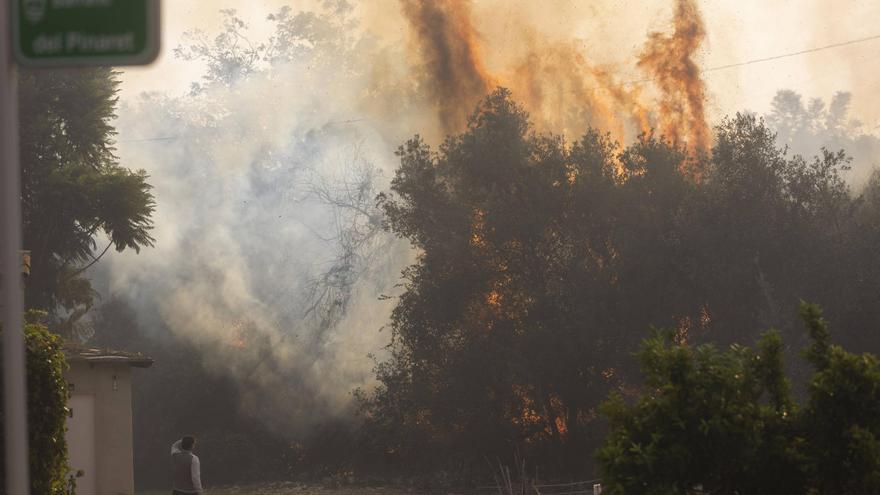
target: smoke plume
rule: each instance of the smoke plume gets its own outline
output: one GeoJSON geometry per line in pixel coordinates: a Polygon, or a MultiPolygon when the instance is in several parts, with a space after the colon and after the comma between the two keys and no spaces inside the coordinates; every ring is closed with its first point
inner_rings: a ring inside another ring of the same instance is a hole
{"type": "Polygon", "coordinates": [[[481,60],[478,37],[472,24],[469,4],[464,0],[440,0],[434,1],[412,0],[402,0],[402,11],[417,39],[420,70],[420,83],[424,84],[437,112],[444,132],[451,133],[461,130],[470,112],[481,98],[491,89],[491,83],[481,60]]]}
{"type": "Polygon", "coordinates": [[[261,45],[244,27],[229,14],[227,37],[212,38],[195,32],[188,42],[215,61],[214,70],[187,95],[146,94],[120,109],[116,126],[119,133],[118,152],[123,163],[148,170],[157,195],[156,248],[137,257],[127,252],[113,258],[107,266],[109,296],[125,298],[135,309],[143,328],[163,326],[204,353],[201,360],[210,371],[231,376],[240,387],[243,411],[286,433],[303,432],[320,420],[350,415],[353,389],[373,384],[371,353],[381,358],[389,334],[382,332],[394,301],[378,299],[381,294],[393,295],[400,270],[412,259],[408,248],[383,231],[374,196],[385,188],[395,166],[393,150],[413,124],[407,119],[380,121],[370,109],[390,107],[384,99],[401,93],[393,85],[386,91],[375,91],[373,74],[362,61],[384,59],[383,51],[364,40],[342,3],[335,8],[297,14],[287,8],[274,15],[275,33],[260,53],[234,51],[261,45]]]}

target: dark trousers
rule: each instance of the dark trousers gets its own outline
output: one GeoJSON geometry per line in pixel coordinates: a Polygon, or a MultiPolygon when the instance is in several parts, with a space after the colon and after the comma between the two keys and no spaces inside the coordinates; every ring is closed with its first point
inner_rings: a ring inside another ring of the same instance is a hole
{"type": "Polygon", "coordinates": [[[194,495],[191,493],[187,492],[183,492],[176,490],[173,489],[172,491],[172,495],[194,495]]]}

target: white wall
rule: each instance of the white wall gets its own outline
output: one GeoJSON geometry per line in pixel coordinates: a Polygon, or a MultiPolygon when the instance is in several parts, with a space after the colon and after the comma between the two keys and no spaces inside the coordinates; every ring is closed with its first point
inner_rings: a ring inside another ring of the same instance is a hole
{"type": "MultiPolygon", "coordinates": [[[[134,495],[131,390],[131,370],[129,364],[97,364],[91,365],[85,362],[73,361],[65,375],[66,380],[73,385],[71,405],[82,404],[89,399],[75,398],[79,396],[91,396],[94,407],[94,439],[95,465],[92,473],[95,486],[95,495],[134,495]]],[[[85,456],[89,448],[80,437],[88,426],[83,425],[67,433],[69,451],[85,456]]],[[[85,491],[78,491],[78,495],[94,495],[85,491]]],[[[73,417],[68,420],[76,419],[76,409],[73,417]]]]}
{"type": "Polygon", "coordinates": [[[96,495],[96,468],[95,405],[95,395],[76,393],[71,395],[67,405],[71,413],[67,419],[67,439],[69,455],[69,463],[72,471],[76,472],[81,470],[84,474],[76,479],[76,495],[96,495]]]}

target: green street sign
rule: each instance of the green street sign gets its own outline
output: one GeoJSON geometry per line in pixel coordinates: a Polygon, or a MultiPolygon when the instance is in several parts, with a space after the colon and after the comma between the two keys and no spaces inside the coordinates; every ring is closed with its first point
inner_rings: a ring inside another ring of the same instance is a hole
{"type": "Polygon", "coordinates": [[[13,51],[17,62],[23,67],[61,67],[139,65],[149,64],[156,58],[159,48],[159,0],[0,0],[12,2],[13,51]]]}

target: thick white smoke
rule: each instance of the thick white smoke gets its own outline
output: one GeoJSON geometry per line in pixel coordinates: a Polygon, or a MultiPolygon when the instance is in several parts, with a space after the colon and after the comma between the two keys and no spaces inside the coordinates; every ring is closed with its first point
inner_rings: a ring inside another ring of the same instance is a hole
{"type": "MultiPolygon", "coordinates": [[[[379,330],[387,323],[394,300],[379,300],[380,295],[394,293],[401,269],[412,260],[409,247],[382,230],[374,196],[385,188],[396,164],[394,150],[411,128],[401,106],[398,120],[377,122],[376,109],[387,105],[376,88],[377,79],[363,60],[386,60],[381,48],[360,35],[343,10],[330,8],[311,15],[283,11],[276,19],[279,29],[273,40],[216,40],[193,35],[189,44],[209,50],[201,55],[219,57],[216,71],[189,95],[146,94],[134,103],[128,102],[118,111],[118,155],[126,166],[147,169],[157,199],[155,249],[115,256],[106,264],[109,292],[132,303],[143,326],[163,325],[196,345],[213,371],[231,375],[240,385],[246,411],[285,431],[308,426],[313,418],[349,414],[353,388],[371,386],[373,362],[368,354],[381,356],[390,334],[379,330]],[[248,47],[266,43],[259,53],[218,49],[236,42],[248,47]]],[[[232,24],[235,33],[247,37],[246,27],[232,24]]]]}

